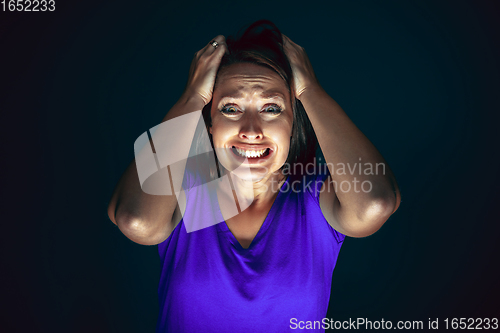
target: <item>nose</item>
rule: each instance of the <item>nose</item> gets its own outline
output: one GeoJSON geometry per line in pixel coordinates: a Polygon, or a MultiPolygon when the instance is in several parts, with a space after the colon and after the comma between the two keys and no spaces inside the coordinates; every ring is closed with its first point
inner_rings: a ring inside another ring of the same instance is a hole
{"type": "Polygon", "coordinates": [[[254,117],[249,116],[247,117],[243,117],[245,118],[241,124],[240,130],[239,133],[239,138],[243,140],[247,140],[251,141],[260,140],[263,138],[263,134],[262,129],[260,123],[258,119],[254,119],[254,117]]]}

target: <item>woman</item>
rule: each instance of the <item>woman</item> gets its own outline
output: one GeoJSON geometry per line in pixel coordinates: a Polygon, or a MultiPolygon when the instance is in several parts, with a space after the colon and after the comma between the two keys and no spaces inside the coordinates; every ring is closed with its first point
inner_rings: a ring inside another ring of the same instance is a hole
{"type": "MultiPolygon", "coordinates": [[[[145,184],[137,173],[142,162],[132,163],[118,184],[109,205],[109,217],[129,239],[147,245],[158,244],[162,267],[159,290],[160,310],[157,332],[289,332],[301,322],[316,322],[314,329],[324,330],[320,323],[328,308],[332,274],[344,236],[364,237],[376,232],[399,206],[400,196],[396,181],[379,152],[351,121],[342,109],[321,87],[304,50],[281,33],[271,21],[261,20],[249,26],[239,37],[226,40],[221,34],[194,55],[185,92],[161,124],[177,124],[170,132],[182,127],[174,137],[177,151],[170,150],[171,155],[178,155],[198,127],[188,159],[167,170],[174,195],[151,195],[144,192],[145,184]],[[197,151],[204,136],[194,114],[201,110],[212,149],[197,151]],[[326,163],[316,163],[315,155],[318,142],[326,163]],[[200,162],[204,152],[208,152],[206,163],[200,162]],[[182,191],[177,190],[179,178],[182,182],[182,191]]],[[[151,137],[158,156],[161,143],[166,141],[158,131],[151,137]]]]}

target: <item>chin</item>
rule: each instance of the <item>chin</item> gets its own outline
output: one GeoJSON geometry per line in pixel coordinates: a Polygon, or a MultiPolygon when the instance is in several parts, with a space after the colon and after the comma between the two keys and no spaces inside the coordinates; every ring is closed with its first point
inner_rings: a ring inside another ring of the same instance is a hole
{"type": "Polygon", "coordinates": [[[238,168],[231,171],[231,174],[237,177],[242,180],[251,182],[255,183],[261,180],[268,174],[267,170],[257,170],[253,168],[249,168],[248,166],[243,165],[238,168]]]}

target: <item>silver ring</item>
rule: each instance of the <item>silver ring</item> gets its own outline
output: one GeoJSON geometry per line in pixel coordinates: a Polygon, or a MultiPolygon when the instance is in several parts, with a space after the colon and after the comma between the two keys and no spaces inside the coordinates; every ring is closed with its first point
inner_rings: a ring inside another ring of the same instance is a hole
{"type": "Polygon", "coordinates": [[[217,41],[214,40],[209,43],[215,48],[217,48],[219,44],[217,41]]]}

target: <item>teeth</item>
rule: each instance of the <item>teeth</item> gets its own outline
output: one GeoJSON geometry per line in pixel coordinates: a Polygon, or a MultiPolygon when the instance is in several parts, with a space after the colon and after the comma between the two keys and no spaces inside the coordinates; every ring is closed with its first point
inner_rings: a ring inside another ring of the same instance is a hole
{"type": "Polygon", "coordinates": [[[236,150],[240,156],[250,158],[257,158],[261,157],[266,150],[267,149],[259,150],[246,150],[235,147],[236,150]]]}

